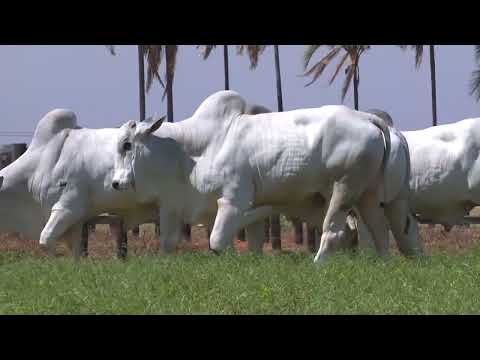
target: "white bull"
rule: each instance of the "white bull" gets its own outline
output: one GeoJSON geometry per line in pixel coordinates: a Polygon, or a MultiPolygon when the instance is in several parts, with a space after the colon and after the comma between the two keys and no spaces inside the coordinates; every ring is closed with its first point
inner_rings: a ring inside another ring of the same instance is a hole
{"type": "Polygon", "coordinates": [[[14,162],[0,171],[0,231],[18,232],[32,239],[40,239],[40,245],[48,247],[51,251],[56,240],[64,234],[69,241],[68,243],[77,259],[80,252],[81,229],[83,222],[94,216],[104,212],[116,213],[125,217],[127,228],[159,217],[156,206],[142,205],[137,204],[134,190],[120,194],[112,188],[113,162],[115,152],[113,148],[120,129],[83,129],[78,127],[75,114],[69,110],[56,109],[44,116],[38,124],[31,143],[26,152],[14,162]]]}
{"type": "MultiPolygon", "coordinates": [[[[381,117],[390,125],[389,129],[391,141],[391,151],[387,166],[386,179],[386,184],[388,192],[385,209],[385,214],[389,220],[389,224],[397,244],[401,252],[406,255],[419,255],[423,253],[423,248],[418,236],[418,222],[412,209],[411,199],[412,195],[409,186],[409,182],[411,178],[411,164],[409,148],[407,141],[401,132],[393,127],[393,123],[389,115],[379,110],[369,110],[368,112],[374,113],[381,117]]],[[[365,226],[361,218],[355,215],[348,218],[351,228],[353,236],[359,236],[362,244],[367,246],[371,241],[371,236],[365,226]]]]}
{"type": "Polygon", "coordinates": [[[246,115],[246,102],[234,91],[221,91],[207,98],[190,118],[175,124],[166,124],[157,131],[163,121],[147,124],[130,121],[122,126],[118,142],[113,186],[120,190],[130,189],[134,184],[140,201],[157,203],[160,208],[160,227],[169,234],[166,238],[174,246],[180,239],[180,222],[207,223],[215,216],[214,226],[210,239],[210,248],[218,252],[228,245],[239,228],[251,224],[246,231],[263,233],[263,225],[250,229],[261,220],[275,211],[297,216],[299,212],[308,212],[314,225],[322,226],[323,232],[319,251],[315,259],[320,260],[333,251],[344,246],[341,240],[347,231],[346,220],[348,211],[356,204],[373,237],[378,253],[384,255],[388,250],[387,230],[383,213],[379,206],[384,200],[384,170],[390,149],[390,137],[387,125],[378,116],[352,110],[344,106],[325,106],[321,108],[255,115],[246,115]],[[323,224],[319,223],[323,216],[325,201],[328,205],[323,224]]]}
{"type": "Polygon", "coordinates": [[[463,217],[468,214],[473,207],[480,205],[480,118],[470,118],[451,124],[437,126],[417,131],[407,131],[403,133],[409,144],[412,167],[412,174],[410,184],[413,210],[422,217],[444,225],[448,231],[454,224],[460,224],[465,222],[463,217]]]}
{"type": "MultiPolygon", "coordinates": [[[[480,205],[480,118],[470,118],[455,123],[431,127],[422,130],[402,132],[408,144],[411,166],[411,174],[409,182],[410,190],[410,206],[413,211],[422,218],[441,224],[449,231],[452,226],[469,222],[464,217],[476,206],[480,205]]],[[[367,244],[370,240],[367,233],[361,232],[367,244]]],[[[394,140],[392,136],[392,154],[395,150],[394,140]]],[[[389,115],[384,112],[380,116],[389,115]]]]}

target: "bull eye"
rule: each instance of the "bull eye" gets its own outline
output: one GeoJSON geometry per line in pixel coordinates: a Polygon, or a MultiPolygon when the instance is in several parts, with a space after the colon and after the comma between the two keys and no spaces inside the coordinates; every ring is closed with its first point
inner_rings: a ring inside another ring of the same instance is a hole
{"type": "Polygon", "coordinates": [[[129,142],[125,142],[127,143],[124,143],[123,148],[124,151],[128,151],[131,150],[132,146],[133,145],[129,142]]]}

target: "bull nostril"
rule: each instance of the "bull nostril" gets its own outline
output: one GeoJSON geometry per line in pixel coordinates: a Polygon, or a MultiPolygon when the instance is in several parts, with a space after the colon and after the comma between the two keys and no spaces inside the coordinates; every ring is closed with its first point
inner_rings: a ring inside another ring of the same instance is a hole
{"type": "Polygon", "coordinates": [[[112,187],[116,190],[119,190],[119,183],[116,181],[112,183],[112,187]]]}

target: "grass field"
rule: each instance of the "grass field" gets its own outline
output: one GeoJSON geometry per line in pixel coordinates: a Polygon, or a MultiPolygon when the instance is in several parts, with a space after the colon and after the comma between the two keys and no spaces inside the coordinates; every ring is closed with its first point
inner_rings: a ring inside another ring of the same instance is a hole
{"type": "MultiPolygon", "coordinates": [[[[270,244],[265,244],[266,255],[256,256],[246,253],[246,242],[235,241],[236,251],[218,257],[209,253],[205,230],[193,227],[192,242],[180,244],[177,256],[163,257],[157,256],[158,242],[152,226],[141,226],[140,236],[136,237],[129,233],[129,256],[126,263],[115,259],[115,241],[106,227],[98,226],[95,233],[90,234],[89,258],[75,264],[64,247],[59,246],[57,258],[48,258],[39,251],[37,240],[23,240],[14,234],[0,234],[0,314],[480,314],[480,227],[456,227],[449,233],[444,233],[441,226],[422,226],[420,231],[428,256],[421,259],[410,260],[394,255],[388,260],[381,260],[369,253],[338,255],[322,267],[313,265],[313,254],[308,253],[306,246],[294,244],[292,228],[285,227],[282,233],[282,246],[288,253],[272,256],[270,244]]],[[[399,254],[392,243],[392,254],[399,254]]]]}
{"type": "Polygon", "coordinates": [[[188,253],[171,257],[143,256],[131,257],[126,263],[113,259],[85,259],[76,265],[69,257],[41,258],[17,251],[0,252],[0,314],[7,314],[475,314],[480,313],[480,247],[463,254],[453,255],[439,252],[421,259],[409,260],[396,256],[383,261],[369,253],[337,255],[320,268],[312,263],[312,255],[304,253],[291,253],[277,256],[228,253],[220,257],[204,253],[188,253]]]}

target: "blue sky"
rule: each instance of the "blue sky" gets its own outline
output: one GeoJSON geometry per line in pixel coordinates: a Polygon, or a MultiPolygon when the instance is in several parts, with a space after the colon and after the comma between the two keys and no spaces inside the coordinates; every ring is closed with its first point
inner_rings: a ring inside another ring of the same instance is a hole
{"type": "MultiPolygon", "coordinates": [[[[77,113],[80,125],[93,128],[116,127],[130,119],[138,119],[138,83],[136,46],[117,46],[117,56],[111,56],[105,47],[100,45],[34,46],[0,46],[0,58],[3,64],[0,70],[0,143],[30,142],[31,135],[39,119],[46,113],[54,108],[69,108],[77,113]],[[5,132],[21,132],[21,136],[6,136],[5,132]]],[[[400,130],[412,130],[428,127],[431,123],[431,99],[429,57],[426,50],[421,68],[415,70],[413,51],[402,52],[398,47],[390,45],[374,45],[360,60],[360,109],[379,108],[389,112],[400,130]]],[[[469,79],[474,66],[473,46],[463,45],[436,45],[438,119],[440,124],[455,122],[470,117],[479,117],[480,106],[468,92],[469,79]]],[[[223,88],[223,55],[221,48],[214,51],[208,60],[203,61],[194,45],[180,45],[174,87],[174,113],[176,122],[189,116],[207,96],[223,88]]],[[[340,92],[344,76],[340,74],[333,85],[327,85],[334,68],[327,69],[322,78],[311,86],[305,87],[309,79],[301,77],[303,45],[281,45],[280,50],[284,104],[285,110],[341,103],[340,92]]],[[[260,59],[256,70],[250,70],[247,56],[237,56],[232,46],[230,52],[230,86],[245,97],[248,101],[262,104],[276,110],[276,99],[273,48],[269,46],[260,59]]],[[[147,114],[166,114],[166,101],[161,101],[162,89],[156,83],[147,96],[147,114]]],[[[353,91],[349,90],[344,103],[353,107],[353,91]]],[[[314,59],[325,53],[321,51],[314,59]]]]}

